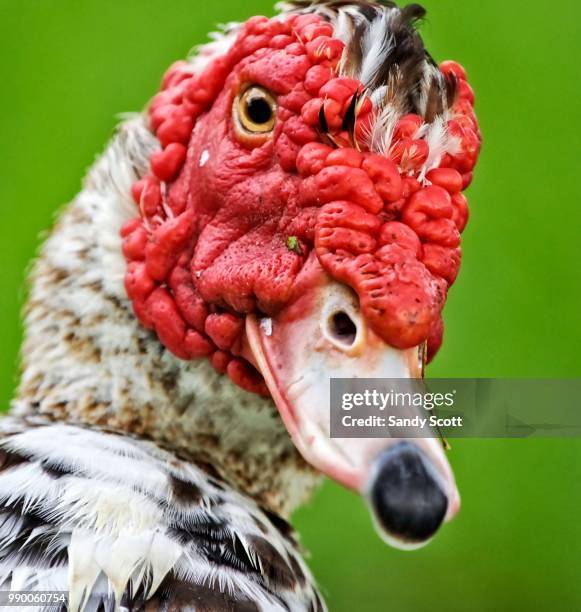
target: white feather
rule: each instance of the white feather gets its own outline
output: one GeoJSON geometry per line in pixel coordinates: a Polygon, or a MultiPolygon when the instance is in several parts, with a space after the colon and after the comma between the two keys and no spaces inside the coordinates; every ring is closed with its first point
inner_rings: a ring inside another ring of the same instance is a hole
{"type": "Polygon", "coordinates": [[[362,40],[363,61],[359,73],[359,79],[365,87],[374,82],[383,64],[387,59],[394,47],[394,38],[390,31],[391,11],[383,11],[374,20],[367,29],[362,40]]]}

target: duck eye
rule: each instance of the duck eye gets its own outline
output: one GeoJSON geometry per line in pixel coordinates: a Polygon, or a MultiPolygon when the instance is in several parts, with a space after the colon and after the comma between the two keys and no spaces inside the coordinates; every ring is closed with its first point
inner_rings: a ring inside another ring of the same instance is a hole
{"type": "Polygon", "coordinates": [[[267,90],[259,86],[250,86],[243,91],[235,100],[234,105],[234,115],[236,119],[237,126],[245,132],[251,134],[267,135],[273,130],[276,118],[276,108],[277,108],[275,96],[267,90]]]}

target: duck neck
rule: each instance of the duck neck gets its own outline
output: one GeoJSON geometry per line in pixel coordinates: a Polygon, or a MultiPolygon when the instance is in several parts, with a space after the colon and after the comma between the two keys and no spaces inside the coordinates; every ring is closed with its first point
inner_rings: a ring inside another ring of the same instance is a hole
{"type": "Polygon", "coordinates": [[[65,211],[45,244],[34,267],[29,298],[25,312],[25,339],[23,347],[21,383],[12,407],[15,414],[41,414],[51,419],[103,428],[146,437],[191,460],[254,499],[265,508],[286,517],[309,497],[320,478],[298,455],[271,400],[247,393],[213,370],[207,360],[181,361],[166,350],[153,334],[138,324],[124,290],[125,263],[121,250],[120,227],[136,213],[130,194],[131,185],[147,170],[149,156],[158,145],[139,117],[122,125],[112,143],[88,175],[83,191],[65,211]]]}

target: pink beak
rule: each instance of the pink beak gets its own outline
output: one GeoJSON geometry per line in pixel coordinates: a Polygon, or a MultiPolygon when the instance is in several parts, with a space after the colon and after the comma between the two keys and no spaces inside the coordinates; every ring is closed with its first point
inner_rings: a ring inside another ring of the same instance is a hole
{"type": "Polygon", "coordinates": [[[443,522],[452,519],[459,509],[460,499],[453,475],[440,441],[436,438],[405,440],[391,438],[371,439],[336,439],[330,437],[330,380],[336,378],[421,378],[421,352],[418,348],[399,350],[385,344],[367,325],[360,313],[358,299],[352,290],[330,278],[320,267],[316,260],[311,259],[302,273],[295,299],[275,318],[247,317],[246,334],[253,359],[263,375],[287,429],[295,445],[306,461],[334,480],[364,496],[369,504],[380,535],[389,543],[400,548],[415,548],[429,541],[443,522]]]}

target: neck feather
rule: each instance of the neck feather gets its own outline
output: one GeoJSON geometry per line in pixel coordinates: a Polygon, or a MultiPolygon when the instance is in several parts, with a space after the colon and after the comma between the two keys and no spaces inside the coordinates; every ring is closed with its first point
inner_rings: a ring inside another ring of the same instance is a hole
{"type": "Polygon", "coordinates": [[[136,215],[130,192],[131,185],[147,171],[149,155],[159,146],[139,116],[124,123],[105,153],[90,171],[83,190],[65,211],[42,250],[32,272],[32,284],[25,314],[22,379],[12,410],[20,414],[41,414],[53,419],[111,429],[147,437],[211,470],[270,510],[286,515],[308,498],[319,479],[297,454],[271,400],[252,395],[234,386],[227,377],[217,374],[206,360],[181,361],[164,349],[154,335],[140,326],[134,316],[123,286],[125,268],[119,233],[122,224],[136,215]]]}

